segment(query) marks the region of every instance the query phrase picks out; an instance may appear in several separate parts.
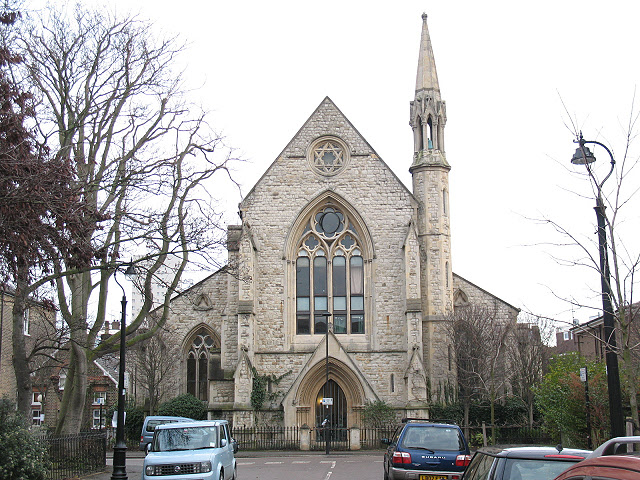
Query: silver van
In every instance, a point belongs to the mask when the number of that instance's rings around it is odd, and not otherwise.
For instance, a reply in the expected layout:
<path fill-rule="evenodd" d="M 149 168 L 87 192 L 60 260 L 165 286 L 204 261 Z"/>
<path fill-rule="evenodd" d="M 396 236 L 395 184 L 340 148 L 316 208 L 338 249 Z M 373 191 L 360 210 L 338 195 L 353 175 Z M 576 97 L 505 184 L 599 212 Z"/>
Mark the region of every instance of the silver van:
<path fill-rule="evenodd" d="M 154 432 L 154 436 L 147 455 L 144 460 L 142 480 L 152 480 L 161 476 L 184 479 L 193 476 L 199 480 L 237 480 L 237 468 L 234 454 L 238 451 L 237 442 L 231 437 L 228 422 L 224 420 L 210 420 L 208 421 L 196 421 L 189 423 L 178 423 L 159 425 Z"/>
<path fill-rule="evenodd" d="M 155 429 L 158 425 L 170 423 L 185 422 L 191 422 L 195 420 L 186 417 L 170 416 L 147 416 L 144 420 L 141 435 L 139 449 L 142 451 L 146 451 L 146 447 L 152 440 Z"/>

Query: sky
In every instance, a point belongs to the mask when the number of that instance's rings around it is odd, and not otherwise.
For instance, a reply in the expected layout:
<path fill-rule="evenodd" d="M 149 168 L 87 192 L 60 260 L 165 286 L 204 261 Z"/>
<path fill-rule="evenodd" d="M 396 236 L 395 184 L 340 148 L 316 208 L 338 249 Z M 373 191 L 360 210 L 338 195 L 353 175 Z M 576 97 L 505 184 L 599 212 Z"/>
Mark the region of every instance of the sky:
<path fill-rule="evenodd" d="M 594 316 L 600 303 L 598 273 L 585 267 L 560 265 L 555 258 L 574 259 L 581 251 L 557 246 L 567 240 L 538 219 L 552 219 L 590 247 L 596 241 L 593 191 L 580 169 L 570 165 L 576 128 L 583 131 L 585 138 L 608 144 L 620 165 L 625 152 L 626 134 L 640 72 L 638 23 L 640 2 L 622 1 L 436 1 L 247 1 L 83 0 L 88 4 L 106 5 L 122 14 L 136 12 L 155 23 L 158 34 L 177 34 L 188 44 L 183 66 L 194 98 L 212 113 L 211 123 L 246 162 L 237 166 L 235 176 L 246 194 L 324 98 L 328 95 L 400 179 L 411 189 L 412 133 L 409 124 L 409 102 L 413 99 L 423 11 L 427 15 L 442 97 L 447 103 L 446 156 L 452 168 L 449 176 L 452 225 L 452 271 L 520 309 L 569 323 L 575 318 L 582 322 Z M 632 197 L 625 207 L 622 229 L 627 249 L 636 254 L 640 215 L 637 198 Z M 230 190 L 225 199 L 229 223 L 239 224 L 236 207 L 241 195 Z M 603 148 L 593 147 L 599 165 L 607 169 L 610 160 Z M 632 170 L 625 183 L 628 196 L 640 183 Z M 593 308 L 572 307 L 565 299 L 570 297 Z M 638 144 L 631 144 L 630 157 L 638 157 Z"/>

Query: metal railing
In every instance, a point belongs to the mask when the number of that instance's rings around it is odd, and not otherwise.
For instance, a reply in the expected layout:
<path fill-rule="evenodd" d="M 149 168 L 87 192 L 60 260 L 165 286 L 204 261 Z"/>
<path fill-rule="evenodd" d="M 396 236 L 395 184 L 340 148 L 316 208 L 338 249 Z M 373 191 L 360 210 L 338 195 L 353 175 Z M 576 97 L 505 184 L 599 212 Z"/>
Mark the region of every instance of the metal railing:
<path fill-rule="evenodd" d="M 388 427 L 366 428 L 362 428 L 360 432 L 360 445 L 361 449 L 377 449 L 386 448 L 386 445 L 382 444 L 382 439 L 384 438 L 391 439 L 395 430 L 396 426 L 390 426 Z"/>
<path fill-rule="evenodd" d="M 102 433 L 87 432 L 74 435 L 50 435 L 37 437 L 46 447 L 50 463 L 47 480 L 61 480 L 104 471 L 106 467 L 106 435 Z"/>
<path fill-rule="evenodd" d="M 328 434 L 330 450 L 337 450 L 342 451 L 350 449 L 350 433 L 348 428 L 317 428 L 312 431 L 311 438 L 311 442 L 310 446 L 311 450 L 324 450 L 326 447 L 326 439 Z"/>
<path fill-rule="evenodd" d="M 234 427 L 232 435 L 235 440 L 239 443 L 239 447 L 243 450 L 300 450 L 300 432 L 298 427 L 282 427 L 274 426 L 272 427 Z"/>
<path fill-rule="evenodd" d="M 560 441 L 540 427 L 506 426 L 498 426 L 493 433 L 490 425 L 462 428 L 471 447 L 477 448 L 487 444 L 516 445 L 520 444 L 537 445 L 555 445 Z M 326 448 L 325 435 L 329 435 L 331 451 L 351 450 L 351 448 L 368 449 L 383 449 L 387 446 L 381 443 L 383 438 L 391 439 L 396 426 L 374 428 L 361 428 L 359 432 L 359 445 L 351 445 L 352 440 L 351 429 L 347 428 L 334 428 L 330 429 L 316 428 L 310 430 L 308 449 L 313 450 L 322 450 Z M 233 435 L 242 450 L 301 450 L 301 429 L 297 427 L 234 427 Z M 495 432 L 495 439 L 491 436 Z"/>
<path fill-rule="evenodd" d="M 463 430 L 471 447 L 476 448 L 486 445 L 556 445 L 560 440 L 559 436 L 555 436 L 541 427 L 516 426 L 496 426 L 494 430 L 488 423 L 482 426 L 471 426 L 467 428 L 462 427 Z"/>

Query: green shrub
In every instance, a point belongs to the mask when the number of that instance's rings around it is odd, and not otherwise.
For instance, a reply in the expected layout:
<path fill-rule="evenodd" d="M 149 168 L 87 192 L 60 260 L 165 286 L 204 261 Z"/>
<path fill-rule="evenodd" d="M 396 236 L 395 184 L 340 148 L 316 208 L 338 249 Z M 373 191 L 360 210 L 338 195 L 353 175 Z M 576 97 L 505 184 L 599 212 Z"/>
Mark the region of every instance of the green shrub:
<path fill-rule="evenodd" d="M 16 410 L 15 404 L 3 398 L 0 402 L 0 477 L 4 480 L 44 480 L 47 474 L 48 458 L 46 449 L 29 430 L 27 419 Z"/>
<path fill-rule="evenodd" d="M 366 400 L 362 413 L 363 420 L 367 426 L 374 427 L 383 427 L 388 426 L 394 423 L 396 418 L 395 411 L 390 405 L 381 400 L 377 400 L 372 402 Z"/>
<path fill-rule="evenodd" d="M 554 357 L 549 364 L 549 370 L 541 383 L 534 387 L 535 401 L 542 415 L 545 427 L 552 436 L 561 435 L 564 446 L 579 448 L 586 448 L 587 438 L 590 432 L 595 446 L 608 438 L 608 402 L 606 369 L 605 362 L 592 362 L 585 359 L 577 352 L 570 352 L 560 356 Z M 579 376 L 581 367 L 588 367 L 589 375 L 589 384 L 591 432 L 587 431 L 586 416 L 585 387 Z"/>
<path fill-rule="evenodd" d="M 196 420 L 203 420 L 207 418 L 207 412 L 204 403 L 191 394 L 183 394 L 159 406 L 158 415 L 177 416 L 187 417 Z"/>
<path fill-rule="evenodd" d="M 139 441 L 145 416 L 142 407 L 128 406 L 126 410 L 125 433 L 127 440 L 132 443 Z"/>

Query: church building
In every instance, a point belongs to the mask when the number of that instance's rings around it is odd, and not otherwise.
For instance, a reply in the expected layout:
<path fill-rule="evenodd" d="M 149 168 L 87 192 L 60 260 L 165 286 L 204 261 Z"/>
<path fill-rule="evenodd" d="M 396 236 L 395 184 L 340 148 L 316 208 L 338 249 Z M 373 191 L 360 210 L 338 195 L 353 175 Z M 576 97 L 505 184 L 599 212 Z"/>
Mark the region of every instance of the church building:
<path fill-rule="evenodd" d="M 369 402 L 380 400 L 397 409 L 399 416 L 427 417 L 431 403 L 443 401 L 447 392 L 455 391 L 456 371 L 445 320 L 455 307 L 472 303 L 492 304 L 506 321 L 514 322 L 519 310 L 453 273 L 449 195 L 450 166 L 445 151 L 446 106 L 441 96 L 426 16 L 423 16 L 415 95 L 410 104 L 410 123 L 414 138 L 414 156 L 406 161 L 413 179 L 409 190 L 330 99 L 326 96 L 239 205 L 241 224 L 228 226 L 228 265 L 172 299 L 169 327 L 181 343 L 181 357 L 175 362 L 180 394 L 190 392 L 207 403 L 210 417 L 230 418 L 236 427 L 263 424 L 318 427 L 330 411 L 333 427 L 349 427 L 360 424 L 362 408 Z"/>

